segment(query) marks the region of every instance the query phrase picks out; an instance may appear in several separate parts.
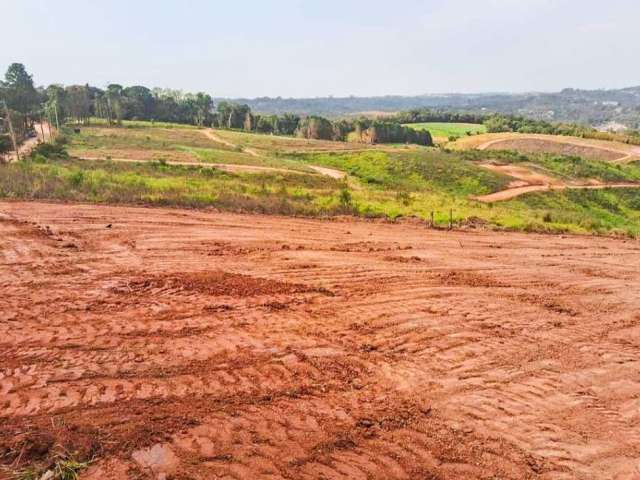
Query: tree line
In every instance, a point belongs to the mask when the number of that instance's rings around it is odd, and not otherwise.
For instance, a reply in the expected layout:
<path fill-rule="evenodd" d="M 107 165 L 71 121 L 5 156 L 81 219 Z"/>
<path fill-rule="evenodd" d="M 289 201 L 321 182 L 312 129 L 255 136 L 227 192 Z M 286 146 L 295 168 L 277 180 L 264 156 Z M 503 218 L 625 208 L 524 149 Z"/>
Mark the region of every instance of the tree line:
<path fill-rule="evenodd" d="M 482 124 L 487 118 L 486 114 L 467 112 L 457 112 L 438 110 L 434 110 L 426 108 L 421 108 L 400 112 L 387 118 L 388 119 L 402 124 L 423 123 L 435 122 L 444 123 L 461 123 Z"/>
<path fill-rule="evenodd" d="M 12 121 L 16 125 L 18 140 L 22 140 L 38 121 L 47 120 L 53 125 L 59 126 L 69 122 L 88 125 L 93 117 L 104 119 L 111 125 L 117 125 L 126 120 L 140 120 L 177 123 L 242 130 L 259 133 L 296 136 L 300 138 L 368 143 L 417 143 L 423 145 L 433 145 L 429 132 L 418 132 L 393 122 L 366 119 L 346 120 L 332 120 L 313 115 L 303 117 L 289 113 L 278 115 L 262 115 L 252 112 L 248 105 L 220 100 L 215 106 L 211 96 L 201 92 L 193 94 L 174 90 L 112 84 L 103 89 L 86 84 L 65 86 L 54 84 L 44 88 L 35 88 L 32 77 L 22 64 L 15 63 L 8 68 L 4 81 L 0 83 L 0 99 L 6 102 Z M 5 122 L 0 125 L 0 149 L 10 149 Z"/>
<path fill-rule="evenodd" d="M 574 123 L 554 123 L 543 120 L 539 120 L 516 115 L 493 113 L 453 112 L 425 108 L 421 109 L 414 109 L 387 117 L 388 121 L 404 124 L 437 122 L 452 123 L 462 123 L 483 124 L 487 129 L 488 133 L 512 132 L 526 134 L 544 134 L 569 136 L 616 141 L 632 144 L 640 145 L 640 131 L 630 130 L 624 134 L 599 131 L 592 127 Z"/>
<path fill-rule="evenodd" d="M 568 136 L 624 142 L 629 144 L 640 145 L 640 132 L 632 130 L 625 134 L 598 131 L 592 127 L 573 123 L 552 123 L 542 120 L 537 120 L 523 117 L 498 114 L 491 114 L 485 118 L 483 122 L 489 133 L 512 132 L 527 134 L 543 134 Z"/>

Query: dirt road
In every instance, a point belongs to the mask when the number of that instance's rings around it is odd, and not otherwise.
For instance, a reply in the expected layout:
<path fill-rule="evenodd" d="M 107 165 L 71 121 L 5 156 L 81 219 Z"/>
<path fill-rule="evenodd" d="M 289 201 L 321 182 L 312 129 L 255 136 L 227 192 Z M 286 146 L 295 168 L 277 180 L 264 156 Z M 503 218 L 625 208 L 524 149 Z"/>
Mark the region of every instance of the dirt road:
<path fill-rule="evenodd" d="M 528 193 L 564 190 L 569 189 L 579 190 L 624 189 L 630 189 L 640 188 L 640 184 L 628 182 L 608 183 L 604 183 L 597 180 L 593 180 L 584 183 L 572 182 L 566 182 L 534 170 L 526 166 L 504 165 L 484 164 L 480 164 L 481 167 L 513 177 L 515 180 L 509 184 L 507 189 L 485 195 L 473 197 L 473 199 L 486 203 L 490 203 L 509 200 Z"/>
<path fill-rule="evenodd" d="M 38 136 L 31 138 L 29 138 L 22 143 L 18 148 L 19 153 L 21 158 L 29 155 L 33 149 L 38 143 L 51 138 L 51 126 L 47 123 L 43 123 L 41 128 L 41 124 L 35 124 L 34 128 Z M 18 160 L 14 152 L 10 152 L 7 156 L 9 163 Z M 44 131 L 44 137 L 42 136 Z"/>
<path fill-rule="evenodd" d="M 311 165 L 307 165 L 313 170 L 322 175 L 328 176 L 335 179 L 342 179 L 346 177 L 345 172 L 330 168 Z M 214 141 L 225 145 L 232 148 L 238 148 L 237 145 L 222 138 L 212 130 L 208 129 L 203 131 L 208 138 Z M 242 147 L 241 151 L 255 157 L 264 157 L 255 150 L 247 147 Z M 290 170 L 289 172 L 297 173 L 297 172 Z"/>
<path fill-rule="evenodd" d="M 587 185 L 555 185 L 551 184 L 535 185 L 525 185 L 512 188 L 485 195 L 474 197 L 474 199 L 485 203 L 490 203 L 509 200 L 528 193 L 567 190 L 592 190 L 615 189 L 635 189 L 640 188 L 640 184 L 632 183 L 613 183 L 611 184 Z"/>
<path fill-rule="evenodd" d="M 568 155 L 575 155 L 593 159 L 597 159 L 622 164 L 640 160 L 640 149 L 627 144 L 600 140 L 588 140 L 554 135 L 534 134 L 497 134 L 497 137 L 475 146 L 479 150 L 486 150 L 490 149 L 556 153 Z"/>
<path fill-rule="evenodd" d="M 212 130 L 208 129 L 202 131 L 207 137 L 215 142 L 220 143 L 234 149 L 239 147 L 237 145 L 222 138 L 218 135 Z M 259 153 L 253 149 L 244 147 L 241 147 L 241 151 L 255 157 L 262 157 Z"/>
<path fill-rule="evenodd" d="M 285 173 L 304 174 L 305 172 L 296 170 L 272 167 L 238 164 L 232 164 L 190 161 L 163 161 L 167 165 L 196 167 L 207 168 L 214 168 L 233 173 Z M 134 163 L 149 163 L 149 160 L 143 160 L 127 158 L 100 158 L 92 156 L 76 156 L 82 160 L 106 160 L 115 162 Z"/>
<path fill-rule="evenodd" d="M 599 238 L 429 231 L 420 226 L 207 213 L 182 210 L 3 202 L 0 213 L 0 463 L 17 468 L 54 454 L 56 443 L 96 461 L 82 479 L 194 478 L 199 479 L 637 479 L 640 469 L 640 242 Z"/>

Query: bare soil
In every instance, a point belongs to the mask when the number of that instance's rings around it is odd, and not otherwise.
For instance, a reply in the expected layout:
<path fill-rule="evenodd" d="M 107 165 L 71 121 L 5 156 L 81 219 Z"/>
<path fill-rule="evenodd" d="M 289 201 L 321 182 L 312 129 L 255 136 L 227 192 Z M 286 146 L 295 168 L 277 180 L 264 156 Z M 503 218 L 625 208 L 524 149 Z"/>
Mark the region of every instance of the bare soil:
<path fill-rule="evenodd" d="M 419 225 L 378 223 L 350 220 L 328 221 L 143 208 L 4 202 L 0 204 L 0 445 L 0 478 L 28 465 L 45 465 L 62 447 L 80 459 L 96 459 L 82 479 L 200 479 L 636 479 L 640 471 L 640 243 L 632 240 L 477 232 L 438 232 Z"/>
<path fill-rule="evenodd" d="M 577 156 L 592 160 L 598 160 L 616 162 L 620 162 L 630 157 L 632 153 L 596 146 L 591 146 L 582 144 L 567 138 L 559 138 L 555 137 L 545 138 L 532 138 L 524 136 L 522 138 L 504 139 L 493 140 L 479 146 L 478 149 L 483 150 L 512 150 L 527 153 L 546 153 Z"/>

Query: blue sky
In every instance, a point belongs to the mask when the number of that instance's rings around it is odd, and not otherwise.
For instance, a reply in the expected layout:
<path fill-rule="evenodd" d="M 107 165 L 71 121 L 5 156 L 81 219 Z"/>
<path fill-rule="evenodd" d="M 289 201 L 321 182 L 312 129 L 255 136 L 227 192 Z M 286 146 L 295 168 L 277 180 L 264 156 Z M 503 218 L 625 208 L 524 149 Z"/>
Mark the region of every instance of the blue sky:
<path fill-rule="evenodd" d="M 445 92 L 552 91 L 566 87 L 593 88 L 615 88 L 640 84 L 640 0 L 503 0 L 324 0 L 320 2 L 292 0 L 207 1 L 203 0 L 55 0 L 2 0 L 4 37 L 12 38 L 10 46 L 0 48 L 0 70 L 15 60 L 26 64 L 38 84 L 61 83 L 87 83 L 104 87 L 107 83 L 136 84 L 207 92 L 217 96 L 279 96 L 290 97 L 440 93 Z"/>

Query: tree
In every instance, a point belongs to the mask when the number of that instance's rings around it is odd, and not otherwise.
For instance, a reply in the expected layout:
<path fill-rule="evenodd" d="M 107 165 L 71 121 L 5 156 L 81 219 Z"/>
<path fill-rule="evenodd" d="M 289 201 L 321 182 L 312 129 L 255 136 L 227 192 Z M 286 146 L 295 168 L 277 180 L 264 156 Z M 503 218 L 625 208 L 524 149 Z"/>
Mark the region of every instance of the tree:
<path fill-rule="evenodd" d="M 297 135 L 304 138 L 313 139 L 331 140 L 334 133 L 333 126 L 329 120 L 319 116 L 309 116 L 302 120 L 298 129 Z"/>
<path fill-rule="evenodd" d="M 197 93 L 195 99 L 196 111 L 195 124 L 202 126 L 211 123 L 211 115 L 213 108 L 213 100 L 210 95 L 201 92 Z"/>
<path fill-rule="evenodd" d="M 155 107 L 155 98 L 150 90 L 143 86 L 132 86 L 124 89 L 123 94 L 126 99 L 127 111 L 126 118 L 131 119 L 146 119 L 150 120 L 154 119 Z"/>
<path fill-rule="evenodd" d="M 299 126 L 300 122 L 300 117 L 297 115 L 289 113 L 285 113 L 285 114 L 278 118 L 276 131 L 280 134 L 285 135 L 294 135 Z"/>
<path fill-rule="evenodd" d="M 45 91 L 45 96 L 46 98 L 44 110 L 49 119 L 50 123 L 54 124 L 58 127 L 60 123 L 64 123 L 64 119 L 67 117 L 66 104 L 67 103 L 66 96 L 66 92 L 65 88 L 59 85 L 50 85 Z"/>
<path fill-rule="evenodd" d="M 34 86 L 32 77 L 26 70 L 23 64 L 17 63 L 13 63 L 8 68 L 5 75 L 5 81 L 0 92 L 9 109 L 21 113 L 24 119 L 24 130 L 28 129 L 28 125 L 35 113 L 39 110 L 40 96 Z"/>
<path fill-rule="evenodd" d="M 66 88 L 66 110 L 70 116 L 74 117 L 78 123 L 83 122 L 87 122 L 91 114 L 92 104 L 92 99 L 90 93 L 89 87 L 87 86 L 74 85 Z"/>
<path fill-rule="evenodd" d="M 111 84 L 107 86 L 106 95 L 110 120 L 117 120 L 118 124 L 121 124 L 125 114 L 123 100 L 123 92 L 124 90 L 122 86 L 117 84 Z"/>

